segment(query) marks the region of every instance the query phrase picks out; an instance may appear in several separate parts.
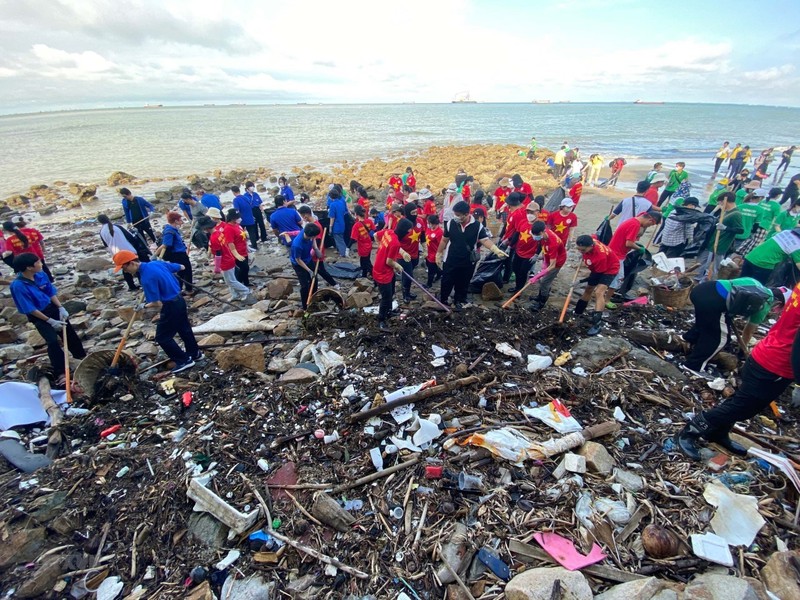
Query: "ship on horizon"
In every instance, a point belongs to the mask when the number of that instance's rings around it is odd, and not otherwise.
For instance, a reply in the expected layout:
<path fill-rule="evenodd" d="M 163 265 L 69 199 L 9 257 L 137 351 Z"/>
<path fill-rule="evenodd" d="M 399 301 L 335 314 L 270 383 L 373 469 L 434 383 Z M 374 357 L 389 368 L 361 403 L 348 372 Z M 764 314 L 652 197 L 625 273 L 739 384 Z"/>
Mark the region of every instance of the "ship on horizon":
<path fill-rule="evenodd" d="M 665 103 L 662 101 L 645 101 L 638 99 L 634 101 L 634 104 L 651 105 L 662 105 Z"/>
<path fill-rule="evenodd" d="M 470 93 L 471 92 L 467 91 L 457 93 L 451 103 L 457 103 L 461 104 L 465 103 L 470 104 L 476 104 L 478 101 L 470 99 Z"/>

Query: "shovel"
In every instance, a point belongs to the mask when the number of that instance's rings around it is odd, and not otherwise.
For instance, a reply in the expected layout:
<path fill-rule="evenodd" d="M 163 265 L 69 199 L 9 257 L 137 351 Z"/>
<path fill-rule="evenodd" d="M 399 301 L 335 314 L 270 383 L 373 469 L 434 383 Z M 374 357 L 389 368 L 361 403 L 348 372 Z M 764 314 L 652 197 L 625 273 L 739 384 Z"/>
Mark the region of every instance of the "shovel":
<path fill-rule="evenodd" d="M 316 279 L 318 272 L 320 263 L 323 259 L 321 257 L 315 264 L 314 272 L 309 289 L 306 305 L 310 304 L 311 300 L 314 290 Z M 324 248 L 325 238 L 327 230 L 323 228 L 322 235 L 320 244 L 320 248 Z"/>
<path fill-rule="evenodd" d="M 563 323 L 565 318 L 566 313 L 574 290 L 577 277 L 581 267 L 581 262 L 579 262 L 574 275 L 561 312 L 559 318 L 559 323 Z"/>
<path fill-rule="evenodd" d="M 67 326 L 66 322 L 62 328 L 65 371 L 66 398 L 68 404 L 72 404 L 71 379 L 68 349 L 67 332 Z"/>
<path fill-rule="evenodd" d="M 425 294 L 431 299 L 440 307 L 449 314 L 452 312 L 451 309 L 444 304 L 433 294 L 423 286 L 404 270 L 401 273 L 405 276 L 421 290 Z"/>
<path fill-rule="evenodd" d="M 120 373 L 117 367 L 124 347 L 128 341 L 128 337 L 134 321 L 139 313 L 139 310 L 134 310 L 114 355 L 109 370 L 109 374 L 114 375 L 119 375 Z M 139 296 L 137 306 L 143 301 L 144 297 L 143 291 Z"/>
<path fill-rule="evenodd" d="M 522 293 L 526 288 L 536 282 L 541 278 L 548 272 L 548 268 L 544 268 L 538 273 L 529 279 L 527 283 L 516 293 L 507 301 L 502 305 L 502 308 L 506 308 L 512 304 Z"/>

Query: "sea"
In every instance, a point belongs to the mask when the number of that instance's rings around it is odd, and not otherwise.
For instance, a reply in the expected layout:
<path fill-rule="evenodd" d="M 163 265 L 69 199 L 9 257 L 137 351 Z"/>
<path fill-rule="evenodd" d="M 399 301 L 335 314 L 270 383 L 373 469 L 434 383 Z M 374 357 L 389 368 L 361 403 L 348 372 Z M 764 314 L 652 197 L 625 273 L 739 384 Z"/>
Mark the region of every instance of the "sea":
<path fill-rule="evenodd" d="M 609 159 L 619 155 L 643 163 L 686 161 L 689 169 L 709 171 L 712 156 L 723 140 L 748 144 L 757 152 L 768 146 L 783 147 L 798 143 L 800 135 L 800 108 L 715 104 L 563 103 L 482 103 L 334 105 L 220 105 L 83 110 L 0 116 L 0 198 L 26 191 L 30 186 L 55 182 L 103 183 L 113 171 L 123 171 L 141 178 L 182 178 L 190 174 L 207 174 L 216 169 L 267 167 L 285 172 L 298 165 L 325 168 L 337 163 L 403 155 L 432 146 L 486 143 L 511 143 L 526 145 L 534 135 L 540 146 L 556 149 L 564 140 L 587 156 L 596 151 Z"/>

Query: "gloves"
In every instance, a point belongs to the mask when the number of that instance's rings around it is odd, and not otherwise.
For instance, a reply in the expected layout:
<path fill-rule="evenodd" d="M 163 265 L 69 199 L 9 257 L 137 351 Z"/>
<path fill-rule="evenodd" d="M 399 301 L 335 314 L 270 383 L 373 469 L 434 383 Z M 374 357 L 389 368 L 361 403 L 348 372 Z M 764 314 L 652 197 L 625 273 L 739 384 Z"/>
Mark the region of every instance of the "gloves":
<path fill-rule="evenodd" d="M 796 385 L 793 390 L 791 399 L 790 403 L 791 407 L 796 408 L 800 408 L 800 386 Z"/>
<path fill-rule="evenodd" d="M 144 310 L 146 306 L 146 303 L 144 302 L 140 303 L 138 303 L 135 308 L 137 312 Z"/>
<path fill-rule="evenodd" d="M 507 258 L 508 254 L 496 246 L 495 246 L 491 248 L 491 250 L 497 257 L 502 258 Z"/>
<path fill-rule="evenodd" d="M 66 322 L 69 318 L 69 313 L 63 306 L 59 306 L 59 315 L 61 320 Z"/>
<path fill-rule="evenodd" d="M 409 262 L 411 261 L 411 257 L 409 253 L 402 249 L 400 249 L 400 254 L 402 258 L 405 262 Z"/>
<path fill-rule="evenodd" d="M 56 332 L 60 332 L 65 324 L 63 322 L 52 318 L 48 318 L 47 322 Z"/>
<path fill-rule="evenodd" d="M 396 263 L 394 267 L 395 272 L 401 275 L 404 271 L 402 266 Z"/>
<path fill-rule="evenodd" d="M 437 254 L 436 257 L 435 261 L 437 266 L 441 269 L 443 268 L 443 256 Z"/>
<path fill-rule="evenodd" d="M 727 228 L 727 226 L 721 223 L 718 223 L 716 226 L 716 230 L 719 231 L 725 231 Z"/>

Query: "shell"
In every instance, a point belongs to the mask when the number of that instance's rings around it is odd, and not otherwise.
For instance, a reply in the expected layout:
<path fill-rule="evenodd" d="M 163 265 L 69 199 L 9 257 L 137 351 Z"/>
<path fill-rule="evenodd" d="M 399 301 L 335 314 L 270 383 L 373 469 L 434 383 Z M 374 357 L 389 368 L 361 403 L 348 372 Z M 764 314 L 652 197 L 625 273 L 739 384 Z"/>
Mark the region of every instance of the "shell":
<path fill-rule="evenodd" d="M 642 533 L 642 542 L 644 549 L 648 556 L 658 559 L 662 559 L 672 557 L 678 554 L 680 550 L 680 544 L 679 540 L 675 534 L 666 528 L 656 525 L 651 525 L 646 526 Z"/>

